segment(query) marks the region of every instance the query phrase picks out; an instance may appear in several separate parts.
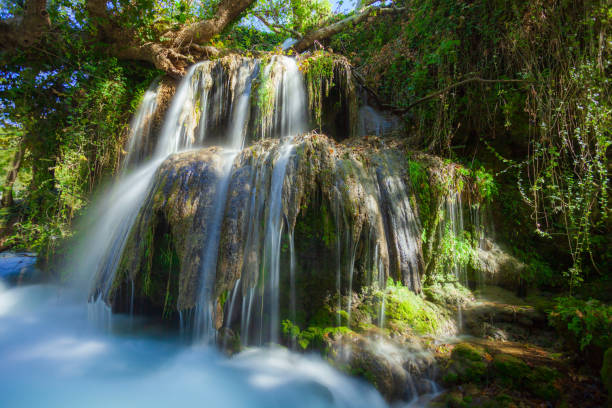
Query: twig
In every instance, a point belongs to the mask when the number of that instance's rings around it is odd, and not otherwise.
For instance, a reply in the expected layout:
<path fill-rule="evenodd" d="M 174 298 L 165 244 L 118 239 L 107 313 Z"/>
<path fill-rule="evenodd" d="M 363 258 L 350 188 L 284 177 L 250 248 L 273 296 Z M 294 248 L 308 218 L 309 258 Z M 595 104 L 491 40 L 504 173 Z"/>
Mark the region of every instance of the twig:
<path fill-rule="evenodd" d="M 280 33 L 280 31 L 284 31 L 296 37 L 296 39 L 300 39 L 302 36 L 302 34 L 290 28 L 282 26 L 283 25 L 274 24 L 270 22 L 264 17 L 256 13 L 253 13 L 254 18 L 255 17 L 271 30 L 276 33 Z"/>
<path fill-rule="evenodd" d="M 373 95 L 382 108 L 391 110 L 395 113 L 405 113 L 410 110 L 415 106 L 421 103 L 429 100 L 450 90 L 471 82 L 488 83 L 525 83 L 531 81 L 518 79 L 485 79 L 478 77 L 469 78 L 443 88 L 413 102 L 406 107 L 400 107 L 393 105 L 385 104 L 381 102 L 381 99 L 375 91 L 367 86 L 362 77 L 354 71 L 356 77 L 365 89 Z"/>

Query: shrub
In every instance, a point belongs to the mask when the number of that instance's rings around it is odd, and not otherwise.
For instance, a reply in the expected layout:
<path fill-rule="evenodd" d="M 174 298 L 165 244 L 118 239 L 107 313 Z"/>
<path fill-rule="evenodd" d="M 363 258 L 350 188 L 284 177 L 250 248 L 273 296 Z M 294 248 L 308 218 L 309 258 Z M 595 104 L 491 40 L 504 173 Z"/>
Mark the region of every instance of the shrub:
<path fill-rule="evenodd" d="M 577 349 L 581 352 L 587 351 L 587 347 L 600 353 L 612 346 L 612 306 L 604 304 L 597 300 L 591 299 L 587 301 L 581 300 L 571 297 L 557 298 L 557 303 L 553 310 L 549 315 L 549 323 L 562 334 L 570 347 Z"/>

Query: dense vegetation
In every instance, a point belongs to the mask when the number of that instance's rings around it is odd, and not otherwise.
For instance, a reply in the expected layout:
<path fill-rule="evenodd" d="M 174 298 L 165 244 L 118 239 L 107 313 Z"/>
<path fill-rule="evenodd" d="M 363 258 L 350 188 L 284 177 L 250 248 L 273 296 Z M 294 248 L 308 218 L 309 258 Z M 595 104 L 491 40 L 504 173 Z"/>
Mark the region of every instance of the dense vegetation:
<path fill-rule="evenodd" d="M 432 202 L 436 189 L 467 189 L 475 204 L 492 215 L 497 234 L 525 266 L 521 271 L 519 291 L 524 295 L 529 287 L 550 291 L 556 300 L 545 305 L 550 325 L 563 334 L 569 348 L 599 361 L 612 345 L 612 297 L 612 221 L 609 202 L 610 146 L 612 142 L 612 6 L 606 0 L 508 0 L 403 0 L 366 3 L 363 8 L 340 12 L 323 0 L 265 0 L 241 2 L 235 18 L 213 32 L 200 31 L 202 41 L 189 49 L 175 43 L 200 21 L 218 21 L 219 11 L 232 2 L 208 0 L 199 2 L 149 0 L 101 2 L 112 23 L 106 23 L 94 1 L 43 1 L 50 34 L 27 30 L 34 45 L 24 44 L 5 33 L 29 20 L 27 6 L 41 1 L 0 0 L 0 38 L 9 42 L 0 46 L 0 177 L 4 180 L 0 218 L 0 247 L 38 252 L 43 263 L 61 256 L 63 244 L 74 234 L 74 220 L 86 211 L 96 189 L 115 174 L 123 156 L 130 118 L 150 82 L 159 75 L 179 76 L 189 64 L 204 58 L 215 58 L 233 51 L 249 55 L 308 52 L 301 67 L 307 80 L 310 103 L 318 127 L 322 127 L 323 100 L 333 86 L 353 75 L 375 106 L 402 119 L 405 129 L 397 136 L 408 141 L 414 150 L 436 155 L 456 165 L 453 175 L 436 180 L 418 159 L 408 158 L 413 192 L 422 212 L 424 252 L 438 261 L 427 266 L 427 300 L 441 296 L 438 289 L 448 290 L 448 272 L 456 265 L 473 270 L 478 245 L 476 232 L 456 237 L 449 229 L 442 231 L 437 251 L 427 245 L 438 231 L 439 215 Z M 435 309 L 419 296 L 391 282 L 385 291 L 371 296 L 389 301 L 389 320 L 409 323 L 419 333 L 436 331 Z M 333 327 L 336 316 L 326 315 L 301 328 L 290 321 L 282 322 L 285 335 L 306 349 L 346 327 Z M 517 361 L 485 361 L 471 350 L 457 350 L 452 358 L 474 361 L 479 382 L 487 370 L 502 371 Z M 120 34 L 129 36 L 129 46 L 140 51 L 114 51 Z M 514 383 L 536 388 L 533 374 L 517 376 Z M 259 78 L 257 91 L 263 107 L 267 98 L 265 78 Z M 281 42 L 291 37 L 298 42 L 283 52 Z M 533 394 L 545 393 L 549 390 L 534 389 Z"/>

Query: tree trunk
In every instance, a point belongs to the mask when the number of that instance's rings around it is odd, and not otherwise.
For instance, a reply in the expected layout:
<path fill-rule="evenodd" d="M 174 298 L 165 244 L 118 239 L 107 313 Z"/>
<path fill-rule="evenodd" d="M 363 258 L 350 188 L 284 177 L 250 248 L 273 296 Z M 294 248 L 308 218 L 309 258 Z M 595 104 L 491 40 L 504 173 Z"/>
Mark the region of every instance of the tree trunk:
<path fill-rule="evenodd" d="M 13 186 L 15 182 L 22 163 L 25 152 L 25 144 L 22 138 L 19 144 L 18 150 L 15 153 L 12 163 L 11 167 L 8 172 L 4 183 L 1 204 L 2 208 L 7 208 L 12 206 L 14 202 L 13 197 Z"/>

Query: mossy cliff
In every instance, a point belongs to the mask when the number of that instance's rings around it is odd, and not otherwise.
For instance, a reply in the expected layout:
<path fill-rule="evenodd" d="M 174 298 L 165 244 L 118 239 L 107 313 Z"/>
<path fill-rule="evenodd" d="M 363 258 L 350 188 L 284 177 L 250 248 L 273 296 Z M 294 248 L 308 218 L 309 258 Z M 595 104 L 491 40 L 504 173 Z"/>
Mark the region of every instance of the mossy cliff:
<path fill-rule="evenodd" d="M 302 311 L 315 310 L 338 293 L 347 298 L 365 288 L 384 288 L 389 277 L 419 294 L 424 282 L 456 281 L 457 277 L 438 265 L 443 261 L 453 267 L 455 261 L 440 256 L 441 235 L 436 233 L 451 215 L 446 212 L 444 204 L 458 195 L 469 196 L 470 174 L 459 174 L 458 167 L 426 155 L 411 153 L 402 142 L 391 139 L 350 139 L 340 144 L 320 135 L 304 135 L 293 141 L 293 151 L 287 165 L 281 199 L 284 228 L 281 263 L 287 267 L 290 261 L 289 238 L 293 240 L 295 255 L 295 285 L 301 304 L 292 306 Z M 151 194 L 144 205 L 132 230 L 108 300 L 115 304 L 121 303 L 118 293 L 130 293 L 120 287 L 134 283 L 137 297 L 162 307 L 166 298 L 174 299 L 173 308 L 178 311 L 192 309 L 197 302 L 203 247 L 213 210 L 220 204 L 216 201 L 226 153 L 217 147 L 173 155 L 160 168 Z M 278 141 L 266 140 L 242 151 L 233 161 L 221 227 L 214 295 L 216 300 L 234 290 L 239 278 L 241 290 L 246 291 L 259 281 L 259 269 L 253 266 L 262 248 L 255 245 L 248 247 L 248 232 L 263 234 L 263 225 L 251 226 L 253 217 L 264 217 L 264 206 L 272 200 L 268 195 L 273 169 L 283 147 Z M 165 263 L 174 265 L 175 282 L 169 283 L 168 268 L 158 264 L 163 251 Z M 474 242 L 466 242 L 470 256 L 476 256 Z M 281 275 L 281 285 L 289 285 L 289 277 Z M 163 294 L 155 285 L 174 292 Z M 253 200 L 262 208 L 253 208 Z M 225 320 L 220 316 L 216 319 L 220 323 Z M 458 245 L 447 240 L 446 245 Z M 451 240 L 460 239 L 452 234 Z"/>

